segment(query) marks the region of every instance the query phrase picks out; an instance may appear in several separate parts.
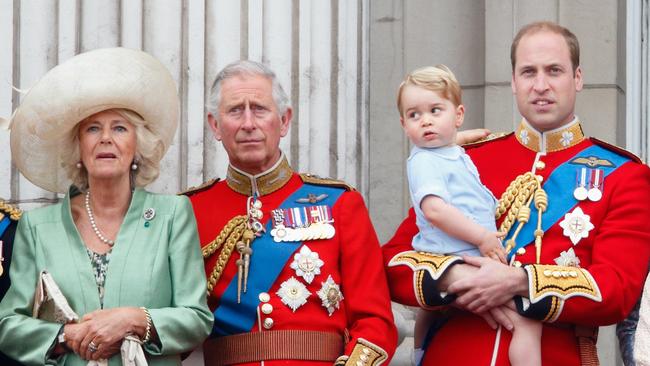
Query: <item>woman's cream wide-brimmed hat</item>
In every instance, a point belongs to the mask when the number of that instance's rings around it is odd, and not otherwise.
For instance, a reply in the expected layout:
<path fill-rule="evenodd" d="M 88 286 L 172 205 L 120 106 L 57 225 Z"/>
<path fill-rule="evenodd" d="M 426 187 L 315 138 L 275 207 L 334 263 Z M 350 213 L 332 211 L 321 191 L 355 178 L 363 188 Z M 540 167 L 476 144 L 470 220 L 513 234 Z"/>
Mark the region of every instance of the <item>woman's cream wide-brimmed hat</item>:
<path fill-rule="evenodd" d="M 66 193 L 71 182 L 62 166 L 61 146 L 76 125 L 87 117 L 107 109 L 120 108 L 132 110 L 142 116 L 148 129 L 163 141 L 165 152 L 173 139 L 179 120 L 179 101 L 175 82 L 166 67 L 159 61 L 147 53 L 137 50 L 122 48 L 107 48 L 90 51 L 76 56 L 53 68 L 34 85 L 24 97 L 8 124 L 11 131 L 11 148 L 13 161 L 22 174 L 35 185 L 52 192 Z"/>

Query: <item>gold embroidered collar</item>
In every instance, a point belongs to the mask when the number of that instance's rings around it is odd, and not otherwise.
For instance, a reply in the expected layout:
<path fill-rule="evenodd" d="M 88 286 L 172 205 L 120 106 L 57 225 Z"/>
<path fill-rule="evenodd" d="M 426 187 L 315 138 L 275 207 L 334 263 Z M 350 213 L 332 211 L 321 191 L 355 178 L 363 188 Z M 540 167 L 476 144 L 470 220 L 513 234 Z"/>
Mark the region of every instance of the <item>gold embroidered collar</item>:
<path fill-rule="evenodd" d="M 228 186 L 235 191 L 244 195 L 251 196 L 256 192 L 260 197 L 269 194 L 281 188 L 289 181 L 292 176 L 293 171 L 288 162 L 283 152 L 280 158 L 269 170 L 256 175 L 249 174 L 231 165 L 228 168 L 226 180 Z"/>
<path fill-rule="evenodd" d="M 583 141 L 585 137 L 578 119 L 574 118 L 572 122 L 558 128 L 541 133 L 535 129 L 524 119 L 520 122 L 515 134 L 517 140 L 523 145 L 536 152 L 551 152 L 563 150 L 578 144 Z"/>

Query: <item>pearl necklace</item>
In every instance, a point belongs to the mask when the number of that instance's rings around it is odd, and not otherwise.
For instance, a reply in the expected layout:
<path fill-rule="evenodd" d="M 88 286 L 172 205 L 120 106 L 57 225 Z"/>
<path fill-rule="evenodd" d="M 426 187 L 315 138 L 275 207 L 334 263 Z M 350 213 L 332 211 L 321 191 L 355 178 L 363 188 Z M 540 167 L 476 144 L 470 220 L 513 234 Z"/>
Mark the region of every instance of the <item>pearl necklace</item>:
<path fill-rule="evenodd" d="M 106 238 L 99 229 L 96 224 L 95 220 L 90 204 L 90 191 L 87 191 L 85 197 L 85 208 L 92 228 L 98 238 L 104 243 L 112 247 L 115 243 L 115 241 Z"/>

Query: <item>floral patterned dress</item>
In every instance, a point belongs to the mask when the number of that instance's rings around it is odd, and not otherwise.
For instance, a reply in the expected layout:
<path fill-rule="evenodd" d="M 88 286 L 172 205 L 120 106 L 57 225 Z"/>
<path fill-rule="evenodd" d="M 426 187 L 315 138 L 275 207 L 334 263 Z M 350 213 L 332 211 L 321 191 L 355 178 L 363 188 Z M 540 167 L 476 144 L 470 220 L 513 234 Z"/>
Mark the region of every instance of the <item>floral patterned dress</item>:
<path fill-rule="evenodd" d="M 86 250 L 90 259 L 98 289 L 101 309 L 103 309 L 104 287 L 106 278 L 106 274 L 110 258 L 111 251 L 101 254 L 95 252 L 87 248 Z"/>

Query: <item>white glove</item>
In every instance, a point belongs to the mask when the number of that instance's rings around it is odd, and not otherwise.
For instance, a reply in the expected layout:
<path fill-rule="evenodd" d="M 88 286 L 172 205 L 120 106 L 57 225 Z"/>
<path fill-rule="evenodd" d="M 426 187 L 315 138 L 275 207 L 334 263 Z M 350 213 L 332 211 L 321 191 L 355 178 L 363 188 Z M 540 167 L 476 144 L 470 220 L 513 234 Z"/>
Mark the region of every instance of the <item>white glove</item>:
<path fill-rule="evenodd" d="M 120 349 L 121 353 L 122 363 L 123 366 L 148 366 L 148 364 L 143 351 L 141 341 L 137 337 L 129 335 L 123 341 Z M 108 366 L 108 360 L 104 359 L 94 361 L 89 361 L 87 366 Z"/>

